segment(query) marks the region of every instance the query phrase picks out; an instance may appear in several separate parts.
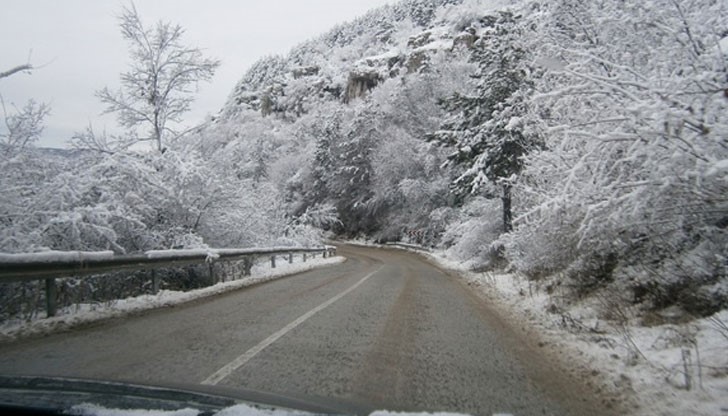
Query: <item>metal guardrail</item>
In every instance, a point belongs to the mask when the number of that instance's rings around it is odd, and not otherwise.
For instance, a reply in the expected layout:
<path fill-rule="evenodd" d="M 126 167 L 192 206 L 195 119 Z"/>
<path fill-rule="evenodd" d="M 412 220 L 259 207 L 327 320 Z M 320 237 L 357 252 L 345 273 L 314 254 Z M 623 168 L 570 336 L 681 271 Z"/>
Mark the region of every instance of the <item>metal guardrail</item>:
<path fill-rule="evenodd" d="M 276 257 L 287 257 L 288 263 L 293 263 L 293 254 L 303 254 L 304 263 L 308 254 L 315 255 L 321 252 L 323 257 L 336 255 L 336 246 L 323 246 L 318 248 L 276 247 L 270 248 L 236 249 L 165 250 L 155 250 L 133 255 L 116 255 L 112 252 L 52 252 L 17 254 L 0 254 L 0 283 L 39 280 L 45 280 L 47 317 L 55 316 L 57 309 L 56 299 L 57 295 L 56 278 L 96 275 L 108 272 L 148 270 L 152 270 L 153 294 L 159 291 L 159 280 L 153 272 L 156 269 L 175 267 L 197 264 L 208 264 L 210 273 L 214 280 L 213 264 L 217 262 L 230 261 L 243 261 L 245 277 L 249 275 L 255 259 L 264 256 L 270 256 L 271 267 L 276 268 Z"/>
<path fill-rule="evenodd" d="M 415 244 L 398 242 L 388 242 L 384 244 L 386 245 L 385 246 L 407 249 L 422 251 L 429 252 L 431 251 L 431 249 L 427 247 Z"/>

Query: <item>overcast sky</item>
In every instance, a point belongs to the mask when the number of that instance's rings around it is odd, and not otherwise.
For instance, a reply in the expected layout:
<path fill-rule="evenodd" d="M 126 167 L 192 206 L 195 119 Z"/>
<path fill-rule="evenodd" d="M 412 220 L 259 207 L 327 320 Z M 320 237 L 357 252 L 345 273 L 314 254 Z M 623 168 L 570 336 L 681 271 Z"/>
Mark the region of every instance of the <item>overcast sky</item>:
<path fill-rule="evenodd" d="M 95 91 L 103 87 L 118 88 L 119 73 L 125 70 L 128 63 L 127 47 L 120 36 L 117 18 L 125 1 L 121 0 L 3 0 L 0 16 L 0 72 L 29 61 L 38 68 L 31 74 L 17 74 L 0 80 L 0 92 L 7 106 L 13 103 L 20 107 L 30 98 L 49 103 L 52 109 L 44 134 L 37 146 L 64 147 L 73 132 L 82 130 L 90 121 L 97 131 L 116 129 L 115 117 L 100 117 L 103 108 L 94 96 Z M 207 55 L 223 62 L 210 84 L 203 84 L 186 124 L 190 126 L 217 112 L 247 68 L 259 58 L 271 54 L 284 54 L 301 42 L 324 32 L 336 24 L 351 20 L 378 6 L 396 2 L 388 0 L 136 0 L 135 5 L 146 26 L 162 20 L 178 23 L 186 29 L 184 40 L 187 45 L 203 48 Z"/>

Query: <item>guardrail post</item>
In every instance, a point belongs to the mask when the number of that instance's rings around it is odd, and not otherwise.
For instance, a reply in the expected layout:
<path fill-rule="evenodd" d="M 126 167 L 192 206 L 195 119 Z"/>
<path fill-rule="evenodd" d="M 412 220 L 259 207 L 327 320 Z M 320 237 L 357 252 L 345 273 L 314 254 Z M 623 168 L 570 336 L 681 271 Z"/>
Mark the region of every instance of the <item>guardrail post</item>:
<path fill-rule="evenodd" d="M 293 262 L 293 254 L 294 253 L 290 252 L 288 254 L 288 260 L 289 264 L 292 264 Z"/>
<path fill-rule="evenodd" d="M 46 294 L 46 301 L 47 317 L 51 317 L 56 316 L 57 310 L 57 288 L 55 278 L 45 278 Z"/>
<path fill-rule="evenodd" d="M 213 284 L 216 284 L 217 282 L 214 270 L 214 265 L 212 262 L 208 262 L 208 264 L 209 276 Z"/>
<path fill-rule="evenodd" d="M 152 294 L 157 295 L 160 289 L 160 279 L 155 270 L 153 269 L 151 270 L 152 278 Z"/>
<path fill-rule="evenodd" d="M 253 261 L 252 257 L 245 257 L 243 261 L 244 267 L 244 276 L 250 276 L 253 263 Z"/>
<path fill-rule="evenodd" d="M 276 260 L 275 255 L 271 255 L 271 268 L 276 268 Z"/>

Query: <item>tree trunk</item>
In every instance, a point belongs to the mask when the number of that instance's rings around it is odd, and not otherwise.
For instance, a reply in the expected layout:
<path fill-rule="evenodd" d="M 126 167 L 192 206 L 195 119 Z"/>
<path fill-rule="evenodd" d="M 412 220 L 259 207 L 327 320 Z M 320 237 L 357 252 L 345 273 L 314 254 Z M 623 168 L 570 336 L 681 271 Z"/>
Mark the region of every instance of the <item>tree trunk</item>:
<path fill-rule="evenodd" d="M 503 226 L 505 234 L 512 231 L 512 220 L 511 197 L 511 184 L 504 184 L 503 187 L 502 205 L 503 207 Z"/>
<path fill-rule="evenodd" d="M 157 150 L 161 153 L 163 152 L 162 141 L 161 134 L 162 136 L 162 128 L 159 124 L 158 113 L 159 112 L 155 110 L 154 115 L 154 133 L 155 137 L 154 138 L 155 141 L 157 146 Z"/>

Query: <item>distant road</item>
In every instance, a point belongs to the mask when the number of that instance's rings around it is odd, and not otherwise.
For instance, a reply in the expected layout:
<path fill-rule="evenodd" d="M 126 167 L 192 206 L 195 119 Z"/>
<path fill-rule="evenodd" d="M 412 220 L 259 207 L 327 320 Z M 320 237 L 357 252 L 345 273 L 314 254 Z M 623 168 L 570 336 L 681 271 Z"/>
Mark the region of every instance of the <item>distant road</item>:
<path fill-rule="evenodd" d="M 415 255 L 397 250 L 339 246 L 338 253 L 349 258 L 345 263 L 262 284 L 214 298 L 116 320 L 57 335 L 0 346 L 0 374 L 58 375 L 149 383 L 201 383 L 258 390 L 286 395 L 320 397 L 356 403 L 366 408 L 411 411 L 450 411 L 484 415 L 500 413 L 518 415 L 599 415 L 606 414 L 580 385 L 571 381 L 510 329 L 460 282 Z"/>

